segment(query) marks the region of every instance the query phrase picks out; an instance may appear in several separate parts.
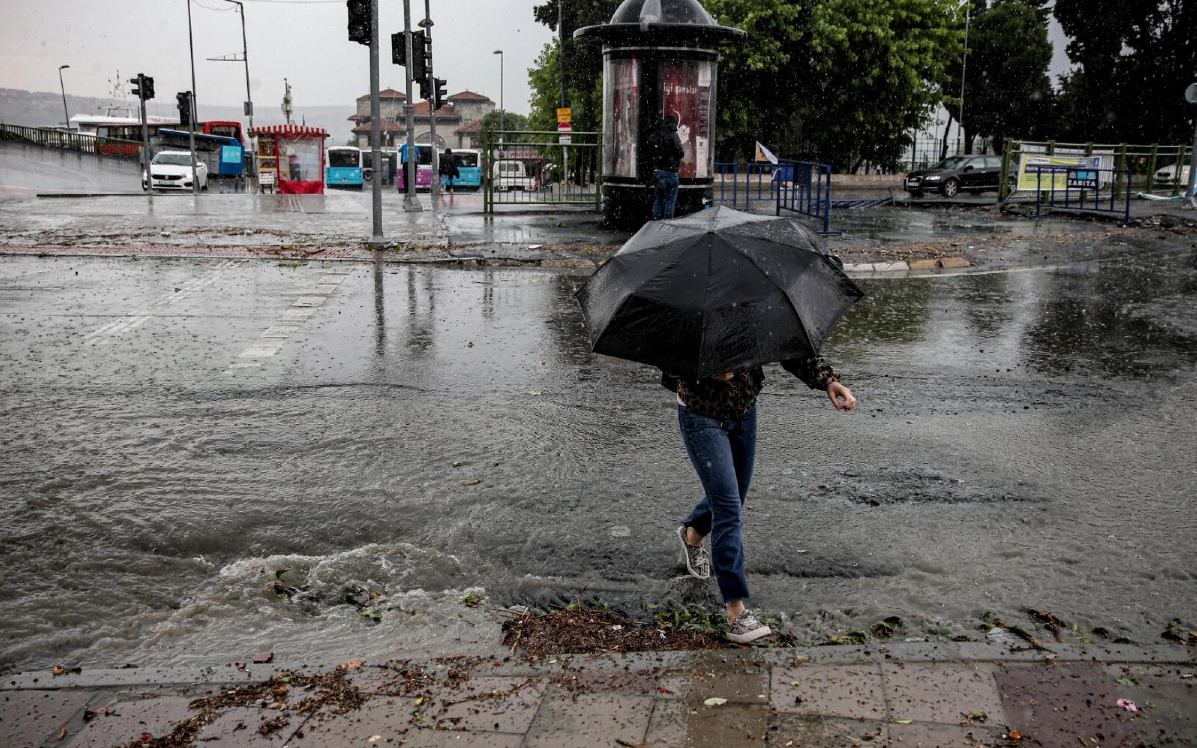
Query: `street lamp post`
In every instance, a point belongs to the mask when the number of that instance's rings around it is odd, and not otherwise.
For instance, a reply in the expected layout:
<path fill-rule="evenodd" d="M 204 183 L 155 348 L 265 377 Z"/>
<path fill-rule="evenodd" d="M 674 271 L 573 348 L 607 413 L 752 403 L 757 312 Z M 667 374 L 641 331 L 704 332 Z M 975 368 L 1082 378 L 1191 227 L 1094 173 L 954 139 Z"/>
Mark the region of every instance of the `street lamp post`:
<path fill-rule="evenodd" d="M 62 94 L 64 111 L 64 126 L 69 131 L 70 129 L 69 116 L 65 96 L 65 89 L 62 74 L 62 70 L 71 67 L 68 65 L 61 65 L 58 70 L 60 78 L 60 86 L 62 90 Z"/>
<path fill-rule="evenodd" d="M 962 65 L 961 95 L 959 124 L 957 147 L 958 156 L 961 153 L 960 148 L 960 137 L 964 132 L 965 91 L 965 87 L 967 67 L 968 43 L 969 32 L 971 17 L 971 8 L 966 8 L 966 24 Z M 971 149 L 966 143 L 966 148 Z"/>
<path fill-rule="evenodd" d="M 1186 185 L 1186 197 L 1192 208 L 1197 208 L 1197 196 L 1194 189 L 1197 188 L 1197 116 L 1194 116 L 1195 124 L 1193 144 L 1190 154 L 1190 170 Z M 1186 101 L 1192 104 L 1197 104 L 1197 83 L 1192 83 L 1186 90 L 1185 95 Z M 1182 171 L 1178 163 L 1177 168 L 1178 182 Z"/>
<path fill-rule="evenodd" d="M 492 53 L 500 56 L 500 131 L 505 130 L 505 111 L 503 99 L 503 76 L 503 61 L 504 59 L 502 50 L 496 50 Z"/>
<path fill-rule="evenodd" d="M 187 4 L 191 74 L 192 89 L 189 104 L 191 111 L 189 131 L 189 141 L 192 176 L 193 195 L 199 196 L 200 192 L 194 132 L 197 123 L 196 86 L 195 82 L 194 49 L 191 7 L 191 0 L 186 0 Z"/>

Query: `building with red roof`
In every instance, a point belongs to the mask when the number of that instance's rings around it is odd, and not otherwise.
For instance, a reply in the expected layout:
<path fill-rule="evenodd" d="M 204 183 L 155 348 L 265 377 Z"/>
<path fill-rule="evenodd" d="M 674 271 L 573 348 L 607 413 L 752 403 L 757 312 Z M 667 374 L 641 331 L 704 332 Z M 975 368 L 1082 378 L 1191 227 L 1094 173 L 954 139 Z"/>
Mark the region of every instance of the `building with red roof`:
<path fill-rule="evenodd" d="M 448 97 L 445 105 L 436 111 L 438 146 L 453 148 L 475 148 L 480 146 L 481 120 L 486 114 L 495 110 L 495 103 L 486 96 L 466 90 Z M 406 97 L 404 93 L 388 88 L 380 92 L 380 105 L 382 146 L 387 148 L 399 146 L 406 140 Z M 370 96 L 366 95 L 357 98 L 357 112 L 348 118 L 355 126 L 352 131 L 360 147 L 368 148 L 371 129 Z M 430 102 L 422 101 L 414 105 L 415 137 L 417 143 L 431 142 Z"/>

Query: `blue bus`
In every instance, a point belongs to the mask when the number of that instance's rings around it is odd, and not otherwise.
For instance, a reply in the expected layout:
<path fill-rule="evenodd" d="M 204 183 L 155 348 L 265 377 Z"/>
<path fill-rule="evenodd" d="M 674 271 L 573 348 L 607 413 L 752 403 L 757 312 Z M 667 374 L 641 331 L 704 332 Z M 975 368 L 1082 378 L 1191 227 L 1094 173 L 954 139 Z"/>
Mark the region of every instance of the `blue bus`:
<path fill-rule="evenodd" d="M 352 146 L 331 146 L 326 149 L 326 174 L 325 179 L 327 187 L 339 187 L 363 189 L 365 183 L 362 152 L 360 148 Z"/>
<path fill-rule="evenodd" d="M 453 180 L 453 187 L 480 189 L 482 185 L 482 155 L 480 150 L 461 149 L 452 151 L 457 161 L 459 176 Z"/>
<path fill-rule="evenodd" d="M 209 175 L 213 177 L 237 177 L 243 174 L 245 168 L 244 147 L 240 141 L 232 137 L 199 133 L 194 134 L 197 158 L 203 161 L 208 168 Z M 172 150 L 189 151 L 192 134 L 190 131 L 160 128 L 151 137 L 151 151 L 156 153 L 160 150 Z"/>

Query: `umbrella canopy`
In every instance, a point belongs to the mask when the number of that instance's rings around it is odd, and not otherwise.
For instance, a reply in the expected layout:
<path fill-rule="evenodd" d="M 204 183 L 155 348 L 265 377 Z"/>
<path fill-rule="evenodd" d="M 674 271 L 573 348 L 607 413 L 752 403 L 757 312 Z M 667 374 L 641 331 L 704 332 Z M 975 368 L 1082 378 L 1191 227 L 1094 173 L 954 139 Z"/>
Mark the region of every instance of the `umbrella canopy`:
<path fill-rule="evenodd" d="M 717 207 L 675 220 L 648 223 L 597 271 L 578 293 L 594 352 L 652 365 L 691 381 L 760 364 L 816 354 L 833 327 L 863 294 L 843 272 L 839 261 L 824 250 L 817 235 L 796 220 L 755 215 Z"/>

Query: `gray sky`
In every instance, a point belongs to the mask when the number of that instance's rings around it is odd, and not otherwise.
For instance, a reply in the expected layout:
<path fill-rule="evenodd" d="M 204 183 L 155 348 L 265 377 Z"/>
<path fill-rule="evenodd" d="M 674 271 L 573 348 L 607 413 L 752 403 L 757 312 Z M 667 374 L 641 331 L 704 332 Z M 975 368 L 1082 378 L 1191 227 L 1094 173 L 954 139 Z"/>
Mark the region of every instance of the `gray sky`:
<path fill-rule="evenodd" d="M 58 92 L 58 65 L 72 66 L 63 72 L 68 95 L 108 97 L 117 69 L 126 80 L 140 72 L 154 77 L 157 99 L 173 103 L 175 92 L 190 89 L 186 0 L 0 0 L 0 87 Z M 345 0 L 245 0 L 251 83 L 256 110 L 277 109 L 283 95 L 283 78 L 290 79 L 295 106 L 352 105 L 357 96 L 369 92 L 368 47 L 347 41 Z M 467 88 L 500 102 L 499 59 L 491 51 L 503 48 L 505 63 L 505 105 L 511 112 L 529 112 L 528 70 L 553 33 L 532 19 L 533 0 L 431 0 L 436 77 L 447 79 L 450 95 Z M 246 96 L 243 64 L 206 60 L 242 51 L 240 23 L 235 5 L 219 0 L 193 0 L 197 97 L 202 104 L 239 106 Z M 383 43 L 380 68 L 382 86 L 404 90 L 404 69 L 390 64 L 389 34 L 403 28 L 403 6 L 401 0 L 379 0 Z M 424 14 L 423 0 L 412 0 L 413 26 Z"/>

